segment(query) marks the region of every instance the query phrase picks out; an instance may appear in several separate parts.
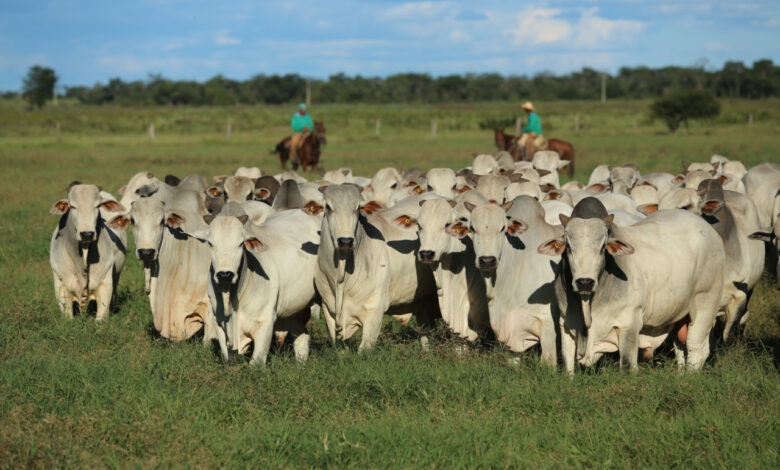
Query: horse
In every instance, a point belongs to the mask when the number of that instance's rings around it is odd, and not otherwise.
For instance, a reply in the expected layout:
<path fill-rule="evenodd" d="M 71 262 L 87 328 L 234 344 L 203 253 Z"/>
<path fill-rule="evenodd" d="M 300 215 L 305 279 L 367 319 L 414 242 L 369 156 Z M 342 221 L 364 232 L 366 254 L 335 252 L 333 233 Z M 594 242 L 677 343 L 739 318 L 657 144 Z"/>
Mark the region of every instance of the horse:
<path fill-rule="evenodd" d="M 304 172 L 309 169 L 316 170 L 319 163 L 321 151 L 321 146 L 325 145 L 327 141 L 326 136 L 326 130 L 323 122 L 315 121 L 313 131 L 307 135 L 301 143 L 297 153 L 297 161 L 291 162 L 293 170 L 297 170 L 300 164 Z M 291 137 L 287 136 L 278 142 L 272 153 L 278 153 L 280 160 L 282 169 L 287 170 L 287 162 L 290 157 L 290 143 Z"/>
<path fill-rule="evenodd" d="M 499 150 L 505 150 L 510 153 L 515 161 L 523 160 L 530 161 L 532 158 L 533 144 L 530 138 L 526 143 L 525 148 L 518 147 L 515 136 L 505 133 L 503 129 L 494 129 L 494 142 Z M 552 138 L 546 141 L 544 149 L 535 149 L 538 150 L 548 150 L 555 151 L 561 159 L 570 161 L 568 168 L 568 173 L 569 177 L 573 177 L 575 160 L 575 151 L 572 145 L 568 142 L 558 139 Z"/>

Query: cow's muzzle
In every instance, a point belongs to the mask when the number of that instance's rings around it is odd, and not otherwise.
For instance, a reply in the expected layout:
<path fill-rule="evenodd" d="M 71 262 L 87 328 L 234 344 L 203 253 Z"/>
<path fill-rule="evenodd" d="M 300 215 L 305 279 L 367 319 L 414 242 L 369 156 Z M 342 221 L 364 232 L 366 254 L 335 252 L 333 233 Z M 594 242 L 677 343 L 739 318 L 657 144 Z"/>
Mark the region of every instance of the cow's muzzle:
<path fill-rule="evenodd" d="M 494 256 L 480 256 L 478 259 L 478 265 L 479 269 L 491 271 L 497 269 L 497 258 Z"/>
<path fill-rule="evenodd" d="M 588 294 L 592 293 L 595 285 L 595 280 L 590 278 L 579 278 L 574 281 L 577 292 L 581 294 Z"/>
<path fill-rule="evenodd" d="M 338 237 L 337 240 L 337 245 L 338 249 L 343 250 L 350 250 L 354 249 L 354 238 L 350 237 Z"/>
<path fill-rule="evenodd" d="M 138 258 L 143 261 L 150 262 L 148 261 L 153 261 L 156 253 L 156 249 L 138 249 L 137 252 Z"/>
<path fill-rule="evenodd" d="M 232 283 L 235 276 L 234 272 L 226 271 L 220 271 L 215 274 L 216 279 L 220 286 L 224 289 L 228 288 Z"/>
<path fill-rule="evenodd" d="M 435 261 L 435 252 L 430 250 L 421 250 L 418 254 L 419 260 L 423 263 L 434 263 Z"/>
<path fill-rule="evenodd" d="M 93 231 L 82 231 L 84 232 L 79 232 L 80 240 L 83 243 L 90 243 L 94 241 L 95 237 L 95 232 Z"/>

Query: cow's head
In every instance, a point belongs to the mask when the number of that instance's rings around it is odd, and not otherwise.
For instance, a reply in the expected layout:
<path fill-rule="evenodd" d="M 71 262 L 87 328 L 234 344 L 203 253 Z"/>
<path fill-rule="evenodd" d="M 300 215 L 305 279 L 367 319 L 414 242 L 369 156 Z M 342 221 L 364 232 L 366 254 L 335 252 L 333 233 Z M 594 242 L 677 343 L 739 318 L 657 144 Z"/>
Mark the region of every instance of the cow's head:
<path fill-rule="evenodd" d="M 577 203 L 570 218 L 562 213 L 559 217 L 564 228 L 564 236 L 544 242 L 538 249 L 540 253 L 555 256 L 565 254 L 571 273 L 573 291 L 583 296 L 590 296 L 599 289 L 599 279 L 606 266 L 606 257 L 607 253 L 613 256 L 628 255 L 634 252 L 633 247 L 627 243 L 611 236 L 613 215 L 609 215 L 601 202 L 594 198 L 588 197 Z"/>
<path fill-rule="evenodd" d="M 60 215 L 68 214 L 68 218 L 72 218 L 72 226 L 75 230 L 75 234 L 81 245 L 86 245 L 95 241 L 97 236 L 97 225 L 102 211 L 109 215 L 114 215 L 106 225 L 114 229 L 125 229 L 127 220 L 122 214 L 126 211 L 123 206 L 107 193 L 103 193 L 98 186 L 81 184 L 76 181 L 69 186 L 67 199 L 62 199 L 56 202 L 49 211 L 53 214 Z"/>
<path fill-rule="evenodd" d="M 239 272 L 245 249 L 254 250 L 261 250 L 265 247 L 254 235 L 246 231 L 244 226 L 248 219 L 248 215 L 232 216 L 219 216 L 205 215 L 203 220 L 209 224 L 208 231 L 190 234 L 195 237 L 206 241 L 209 247 L 213 274 L 213 281 L 224 290 L 229 289 L 231 285 L 237 284 L 239 279 Z"/>
<path fill-rule="evenodd" d="M 252 200 L 254 196 L 255 184 L 255 180 L 242 176 L 230 176 L 225 179 L 223 183 L 224 190 L 227 202 L 232 201 L 240 202 L 247 200 Z"/>
<path fill-rule="evenodd" d="M 328 227 L 328 234 L 322 236 L 329 236 L 333 245 L 337 250 L 350 251 L 354 249 L 361 208 L 360 204 L 361 200 L 360 191 L 355 185 L 347 184 L 340 185 L 330 185 L 321 189 L 324 195 L 325 203 L 325 217 Z M 365 206 L 364 211 L 369 212 L 377 207 L 376 203 L 369 202 Z"/>
<path fill-rule="evenodd" d="M 417 221 L 420 246 L 418 253 L 418 260 L 423 263 L 437 263 L 443 255 L 451 252 L 454 239 L 463 239 L 468 233 L 468 221 L 457 217 L 453 209 L 456 204 L 454 200 L 440 199 L 420 200 L 421 209 Z"/>
<path fill-rule="evenodd" d="M 501 205 L 495 204 L 484 204 L 476 206 L 470 203 L 464 203 L 471 213 L 470 226 L 469 230 L 474 246 L 476 268 L 485 271 L 492 271 L 496 269 L 501 258 L 503 249 L 505 245 L 504 241 L 506 236 L 516 236 L 526 231 L 528 227 L 524 222 L 511 219 L 506 213 L 513 205 L 511 201 Z"/>
<path fill-rule="evenodd" d="M 130 217 L 135 245 L 137 258 L 146 263 L 153 261 L 157 259 L 163 235 L 165 224 L 165 209 L 163 201 L 153 198 L 143 198 L 133 202 L 131 206 Z"/>
<path fill-rule="evenodd" d="M 426 173 L 427 185 L 427 191 L 435 193 L 444 198 L 451 199 L 456 196 L 457 178 L 454 170 L 447 168 L 435 168 L 430 170 Z"/>

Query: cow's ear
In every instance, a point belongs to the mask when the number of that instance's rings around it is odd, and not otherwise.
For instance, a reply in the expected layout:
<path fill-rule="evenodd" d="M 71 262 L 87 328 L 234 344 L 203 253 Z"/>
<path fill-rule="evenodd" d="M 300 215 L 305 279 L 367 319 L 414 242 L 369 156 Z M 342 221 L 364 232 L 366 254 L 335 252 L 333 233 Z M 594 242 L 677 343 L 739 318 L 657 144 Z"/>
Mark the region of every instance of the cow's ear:
<path fill-rule="evenodd" d="M 685 178 L 684 174 L 679 174 L 673 178 L 672 182 L 676 184 L 679 183 L 683 182 Z"/>
<path fill-rule="evenodd" d="M 114 230 L 125 230 L 130 223 L 130 220 L 126 217 L 122 215 L 118 215 L 111 219 L 106 225 L 110 228 Z"/>
<path fill-rule="evenodd" d="M 65 214 L 69 209 L 69 203 L 67 199 L 58 200 L 51 208 L 50 211 L 51 214 L 60 215 Z"/>
<path fill-rule="evenodd" d="M 545 193 L 546 193 L 555 189 L 556 189 L 555 186 L 550 183 L 546 183 L 542 185 L 540 185 L 540 190 Z"/>
<path fill-rule="evenodd" d="M 549 170 L 541 169 L 536 169 L 536 171 L 540 177 L 543 177 L 550 174 L 551 173 Z"/>
<path fill-rule="evenodd" d="M 614 256 L 627 255 L 634 253 L 634 248 L 629 244 L 618 239 L 614 238 L 609 238 L 606 244 L 606 249 L 610 254 Z"/>
<path fill-rule="evenodd" d="M 260 251 L 265 250 L 266 246 L 254 236 L 250 236 L 246 238 L 245 237 L 244 246 L 248 249 L 256 251 Z"/>
<path fill-rule="evenodd" d="M 221 183 L 225 181 L 228 177 L 227 175 L 217 175 L 219 176 L 214 176 L 213 179 L 216 183 Z"/>
<path fill-rule="evenodd" d="M 723 185 L 727 184 L 731 179 L 728 175 L 722 174 L 724 175 L 721 175 L 717 178 L 716 179 Z"/>
<path fill-rule="evenodd" d="M 456 192 L 459 194 L 472 190 L 473 188 L 466 184 L 465 184 L 460 187 L 461 188 L 456 189 Z"/>
<path fill-rule="evenodd" d="M 201 242 L 205 242 L 204 243 L 208 241 L 208 230 L 199 230 L 192 232 L 186 233 L 187 236 L 196 239 Z"/>
<path fill-rule="evenodd" d="M 325 184 L 327 185 L 322 185 L 318 187 L 318 190 L 319 192 L 324 194 L 325 192 L 325 191 L 329 185 Z"/>
<path fill-rule="evenodd" d="M 605 217 L 601 219 L 605 224 L 607 227 L 611 227 L 613 223 L 614 219 L 614 214 L 610 214 Z"/>
<path fill-rule="evenodd" d="M 167 184 L 174 187 L 178 186 L 181 180 L 177 177 L 175 175 L 169 174 L 165 176 L 164 181 Z"/>
<path fill-rule="evenodd" d="M 513 201 L 509 201 L 502 204 L 501 203 L 502 210 L 503 208 L 505 212 L 510 210 L 513 205 Z"/>
<path fill-rule="evenodd" d="M 556 189 L 548 191 L 545 195 L 544 200 L 557 200 L 562 198 L 563 197 L 563 193 L 559 190 L 557 189 Z"/>
<path fill-rule="evenodd" d="M 427 191 L 418 184 L 416 184 L 408 191 L 410 195 L 417 195 L 422 194 L 426 192 Z"/>
<path fill-rule="evenodd" d="M 223 193 L 223 189 L 217 186 L 212 186 L 206 189 L 207 194 L 213 197 L 217 197 L 221 196 Z"/>
<path fill-rule="evenodd" d="M 469 230 L 462 222 L 458 221 L 459 222 L 447 224 L 445 227 L 445 231 L 446 233 L 459 239 L 462 239 L 469 234 Z"/>
<path fill-rule="evenodd" d="M 560 214 L 559 215 L 559 219 L 561 223 L 561 225 L 565 228 L 568 223 L 570 219 L 570 217 L 562 213 Z"/>
<path fill-rule="evenodd" d="M 470 212 L 471 212 L 475 209 L 476 205 L 470 202 L 466 201 L 465 203 L 464 201 L 464 207 Z"/>
<path fill-rule="evenodd" d="M 411 217 L 406 215 L 402 215 L 393 220 L 395 223 L 405 228 L 409 228 L 414 227 L 417 223 L 417 221 Z"/>
<path fill-rule="evenodd" d="M 552 239 L 541 244 L 537 249 L 538 253 L 547 255 L 552 256 L 557 256 L 562 254 L 566 247 L 566 243 L 561 239 Z"/>
<path fill-rule="evenodd" d="M 203 221 L 208 225 L 210 225 L 216 216 L 213 214 L 205 214 L 203 217 Z"/>
<path fill-rule="evenodd" d="M 360 207 L 360 212 L 364 215 L 371 215 L 384 209 L 384 207 L 381 203 L 372 200 L 366 203 Z"/>
<path fill-rule="evenodd" d="M 171 211 L 166 218 L 166 225 L 172 228 L 181 228 L 185 221 L 185 219 L 179 215 Z"/>
<path fill-rule="evenodd" d="M 701 209 L 701 213 L 704 215 L 708 215 L 712 216 L 719 212 L 724 206 L 724 201 L 715 199 L 711 200 L 705 202 Z"/>
<path fill-rule="evenodd" d="M 254 195 L 257 199 L 262 200 L 266 200 L 270 195 L 270 191 L 266 188 L 258 188 L 254 193 Z"/>
<path fill-rule="evenodd" d="M 687 161 L 683 161 L 682 164 L 684 170 L 687 171 L 691 163 Z"/>
<path fill-rule="evenodd" d="M 604 192 L 608 189 L 608 185 L 604 183 L 594 183 L 586 188 L 586 191 L 594 192 L 599 193 Z"/>
<path fill-rule="evenodd" d="M 453 208 L 457 205 L 457 202 L 455 200 L 449 199 L 447 201 L 449 205 Z"/>
<path fill-rule="evenodd" d="M 126 208 L 118 202 L 114 200 L 107 200 L 102 202 L 100 206 L 101 208 L 110 212 L 126 212 Z"/>
<path fill-rule="evenodd" d="M 511 219 L 507 225 L 507 233 L 512 236 L 517 236 L 523 233 L 528 230 L 528 225 L 523 222 L 517 220 Z"/>
<path fill-rule="evenodd" d="M 127 185 L 123 185 L 118 191 L 119 194 L 122 195 L 126 192 Z"/>
<path fill-rule="evenodd" d="M 647 203 L 649 204 L 645 204 L 638 206 L 637 205 L 637 210 L 641 213 L 645 215 L 648 215 L 652 213 L 657 212 L 659 208 L 657 203 Z"/>
<path fill-rule="evenodd" d="M 571 163 L 569 160 L 560 160 L 558 164 L 557 169 L 561 169 L 567 166 Z"/>
<path fill-rule="evenodd" d="M 241 214 L 243 215 L 236 216 L 236 217 L 242 225 L 246 224 L 249 219 L 249 216 L 246 214 Z"/>
<path fill-rule="evenodd" d="M 303 212 L 309 215 L 315 216 L 320 214 L 324 210 L 323 206 L 314 201 L 310 201 L 302 207 Z"/>
<path fill-rule="evenodd" d="M 758 240 L 771 243 L 774 239 L 775 237 L 774 233 L 768 232 L 754 232 L 748 236 L 748 238 L 754 240 Z"/>

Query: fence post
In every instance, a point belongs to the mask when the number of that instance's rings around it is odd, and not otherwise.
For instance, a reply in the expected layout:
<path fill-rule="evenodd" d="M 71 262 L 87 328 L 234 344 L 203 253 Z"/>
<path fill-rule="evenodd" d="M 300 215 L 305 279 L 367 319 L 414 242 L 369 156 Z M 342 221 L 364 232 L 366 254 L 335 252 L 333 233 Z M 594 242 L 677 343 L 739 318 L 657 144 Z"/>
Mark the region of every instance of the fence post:
<path fill-rule="evenodd" d="M 375 129 L 375 136 L 379 137 L 380 135 L 381 125 L 381 121 L 378 117 L 376 120 Z"/>
<path fill-rule="evenodd" d="M 437 119 L 432 119 L 431 124 L 431 136 L 434 137 L 436 136 L 438 127 L 438 123 Z"/>
<path fill-rule="evenodd" d="M 748 115 L 748 125 L 752 125 L 753 123 L 753 116 L 752 112 L 749 112 Z"/>
<path fill-rule="evenodd" d="M 232 120 L 228 120 L 228 122 L 226 128 L 226 137 L 229 138 L 231 137 L 232 133 Z"/>
<path fill-rule="evenodd" d="M 155 138 L 155 130 L 154 125 L 153 123 L 149 125 L 148 130 L 148 135 L 151 142 L 153 142 Z"/>
<path fill-rule="evenodd" d="M 519 116 L 516 118 L 515 127 L 515 133 L 516 137 L 521 135 L 522 127 L 522 118 L 523 117 Z"/>
<path fill-rule="evenodd" d="M 575 113 L 574 124 L 574 128 L 575 132 L 578 132 L 579 130 L 579 124 L 580 116 L 578 112 L 576 115 Z"/>
<path fill-rule="evenodd" d="M 58 143 L 61 142 L 61 127 L 60 122 L 57 122 L 56 125 L 56 140 Z"/>

